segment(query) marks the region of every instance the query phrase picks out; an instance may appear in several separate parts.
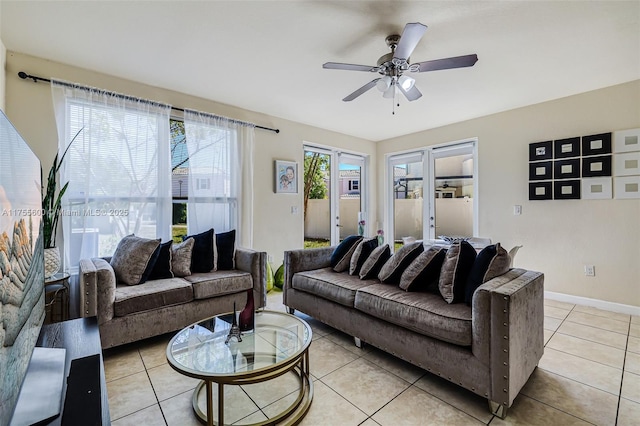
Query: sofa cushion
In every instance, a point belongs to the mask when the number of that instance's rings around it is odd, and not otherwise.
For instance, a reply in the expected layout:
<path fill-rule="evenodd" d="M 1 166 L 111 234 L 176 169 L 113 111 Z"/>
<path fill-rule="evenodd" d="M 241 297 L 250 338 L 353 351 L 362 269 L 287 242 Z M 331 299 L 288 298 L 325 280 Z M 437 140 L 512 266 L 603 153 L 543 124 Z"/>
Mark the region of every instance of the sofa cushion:
<path fill-rule="evenodd" d="M 380 270 L 391 256 L 389 244 L 384 244 L 386 245 L 376 247 L 369 256 L 362 266 L 359 276 L 361 280 L 366 280 L 374 278 L 377 278 Z"/>
<path fill-rule="evenodd" d="M 349 275 L 358 275 L 364 263 L 367 259 L 371 253 L 378 245 L 378 241 L 376 237 L 373 238 L 361 240 L 357 245 L 353 254 L 351 258 L 349 270 Z"/>
<path fill-rule="evenodd" d="M 205 273 L 195 273 L 184 278 L 192 284 L 194 299 L 203 299 L 245 291 L 253 287 L 253 281 L 250 273 L 237 270 L 226 270 L 222 271 L 213 271 Z"/>
<path fill-rule="evenodd" d="M 114 312 L 115 316 L 125 316 L 133 313 L 151 310 L 167 306 L 180 304 L 189 302 L 193 300 L 193 290 L 191 284 L 183 279 L 179 278 L 171 278 L 169 279 L 164 279 L 149 281 L 144 284 L 135 286 L 118 285 L 115 290 L 115 295 Z"/>
<path fill-rule="evenodd" d="M 410 265 L 406 268 L 401 277 L 399 287 L 406 291 L 427 291 L 439 293 L 438 288 L 438 281 L 442 264 L 446 256 L 446 249 L 433 246 L 418 255 Z"/>
<path fill-rule="evenodd" d="M 208 272 L 214 269 L 215 265 L 214 260 L 214 230 L 212 229 L 196 235 L 183 237 L 183 241 L 193 237 L 194 241 L 194 245 L 191 260 L 191 273 L 200 272 Z"/>
<path fill-rule="evenodd" d="M 481 250 L 478 254 L 472 266 L 467 280 L 465 292 L 465 302 L 470 305 L 475 291 L 479 286 L 488 281 L 507 272 L 510 268 L 511 259 L 507 251 L 501 247 L 500 243 L 495 243 L 497 244 L 488 246 Z"/>
<path fill-rule="evenodd" d="M 195 242 L 193 238 L 189 238 L 178 244 L 172 244 L 171 248 L 172 250 L 172 259 L 171 261 L 172 271 L 175 277 L 183 277 L 191 275 L 191 262 L 193 247 Z"/>
<path fill-rule="evenodd" d="M 356 244 L 364 237 L 355 235 L 351 235 L 342 240 L 334 250 L 330 258 L 330 265 L 334 268 L 347 256 L 349 262 Z M 347 269 L 349 264 L 347 263 Z"/>
<path fill-rule="evenodd" d="M 378 275 L 380 282 L 392 284 L 399 284 L 402 274 L 405 270 L 418 255 L 424 251 L 424 245 L 420 242 L 416 242 L 414 243 L 402 246 L 382 267 Z"/>
<path fill-rule="evenodd" d="M 418 333 L 463 346 L 470 346 L 472 341 L 472 312 L 470 307 L 465 304 L 447 304 L 439 294 L 420 292 L 407 292 L 397 287 L 384 284 L 372 284 L 357 291 L 355 299 L 355 308 L 375 317 L 406 328 Z"/>
<path fill-rule="evenodd" d="M 171 267 L 172 251 L 171 249 L 173 242 L 169 241 L 160 245 L 156 250 L 158 251 L 158 256 L 149 276 L 149 280 L 152 280 L 168 278 L 174 278 Z"/>
<path fill-rule="evenodd" d="M 474 262 L 476 255 L 475 249 L 466 241 L 455 242 L 448 250 L 446 258 L 441 269 L 439 280 L 439 289 L 442 296 L 447 303 L 456 303 L 463 302 L 465 298 L 465 288 L 468 276 Z"/>
<path fill-rule="evenodd" d="M 334 269 L 335 272 L 341 272 L 348 271 L 353 253 L 354 253 L 359 243 L 363 238 L 362 236 L 351 236 L 344 240 L 343 239 L 343 243 L 348 239 L 352 239 L 343 246 L 349 248 L 345 251 L 340 251 L 344 253 L 340 258 L 339 261 L 335 264 Z M 336 250 L 337 252 L 339 247 L 343 244 L 341 243 Z M 331 258 L 333 260 L 333 254 Z"/>
<path fill-rule="evenodd" d="M 376 280 L 364 281 L 355 276 L 352 276 L 346 273 L 336 273 L 331 267 L 295 273 L 292 282 L 292 287 L 297 290 L 304 291 L 349 307 L 353 307 L 356 293 L 357 290 L 365 287 L 374 283 L 380 283 Z"/>
<path fill-rule="evenodd" d="M 148 278 L 158 254 L 156 251 L 160 243 L 161 239 L 149 239 L 138 237 L 132 234 L 124 237 L 119 243 L 110 261 L 110 263 L 115 273 L 117 282 L 129 285 L 136 285 L 144 283 Z"/>
<path fill-rule="evenodd" d="M 234 263 L 236 230 L 232 230 L 228 232 L 215 234 L 215 256 L 215 270 L 233 270 L 235 266 Z"/>

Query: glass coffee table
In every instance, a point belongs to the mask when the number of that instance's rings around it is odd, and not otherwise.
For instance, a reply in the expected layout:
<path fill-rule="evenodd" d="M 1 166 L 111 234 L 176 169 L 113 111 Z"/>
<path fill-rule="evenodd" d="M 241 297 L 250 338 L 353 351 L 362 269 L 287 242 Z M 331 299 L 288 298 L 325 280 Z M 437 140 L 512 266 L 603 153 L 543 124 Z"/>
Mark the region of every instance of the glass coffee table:
<path fill-rule="evenodd" d="M 234 338 L 225 343 L 231 327 L 233 314 L 220 315 L 212 317 L 191 325 L 180 331 L 171 340 L 166 350 L 167 360 L 173 369 L 184 375 L 203 380 L 195 389 L 193 397 L 193 408 L 200 420 L 210 425 L 224 425 L 224 385 L 242 385 L 267 381 L 291 372 L 299 378 L 299 394 L 293 403 L 279 414 L 254 425 L 262 425 L 279 423 L 296 424 L 302 419 L 310 407 L 313 396 L 313 386 L 309 373 L 309 349 L 312 338 L 311 328 L 306 322 L 296 316 L 285 313 L 265 310 L 255 313 L 255 329 L 250 332 L 243 332 L 241 343 Z M 218 420 L 214 421 L 213 383 L 217 383 L 218 391 Z M 206 392 L 206 414 L 201 408 L 197 400 L 204 388 Z"/>

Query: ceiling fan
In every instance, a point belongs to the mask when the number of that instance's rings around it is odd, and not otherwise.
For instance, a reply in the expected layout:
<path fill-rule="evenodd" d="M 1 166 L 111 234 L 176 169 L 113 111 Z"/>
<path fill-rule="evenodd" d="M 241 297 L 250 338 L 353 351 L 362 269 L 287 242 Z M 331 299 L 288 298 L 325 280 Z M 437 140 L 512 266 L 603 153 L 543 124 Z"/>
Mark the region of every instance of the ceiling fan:
<path fill-rule="evenodd" d="M 401 35 L 391 35 L 386 38 L 386 42 L 392 51 L 380 57 L 376 66 L 361 65 L 329 62 L 323 64 L 323 68 L 355 71 L 376 72 L 383 76 L 371 81 L 341 100 L 347 102 L 352 101 L 375 86 L 382 92 L 385 98 L 394 98 L 398 89 L 410 102 L 418 99 L 423 95 L 415 85 L 415 80 L 411 77 L 403 74 L 407 72 L 423 72 L 474 66 L 478 59 L 476 54 L 453 57 L 410 64 L 410 56 L 427 29 L 426 25 L 419 23 L 407 23 Z"/>

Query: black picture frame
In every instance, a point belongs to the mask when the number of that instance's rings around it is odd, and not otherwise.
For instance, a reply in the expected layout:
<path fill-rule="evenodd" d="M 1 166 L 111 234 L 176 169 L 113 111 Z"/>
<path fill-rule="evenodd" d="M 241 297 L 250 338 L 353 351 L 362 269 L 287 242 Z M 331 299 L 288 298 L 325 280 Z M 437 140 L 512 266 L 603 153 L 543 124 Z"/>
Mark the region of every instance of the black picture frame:
<path fill-rule="evenodd" d="M 540 182 L 529 182 L 529 200 L 553 200 L 552 187 L 552 181 L 542 181 Z"/>
<path fill-rule="evenodd" d="M 574 137 L 570 138 L 556 140 L 554 142 L 554 159 L 576 157 L 580 156 L 580 137 Z"/>
<path fill-rule="evenodd" d="M 529 161 L 549 160 L 553 158 L 552 141 L 545 141 L 543 142 L 529 143 Z"/>
<path fill-rule="evenodd" d="M 607 132 L 609 133 L 604 133 L 586 136 L 582 136 L 582 155 L 585 156 L 608 154 L 612 153 L 612 136 L 611 132 Z"/>
<path fill-rule="evenodd" d="M 572 179 L 579 178 L 581 170 L 580 165 L 580 158 L 571 158 L 573 159 L 557 160 L 553 161 L 554 179 Z"/>
<path fill-rule="evenodd" d="M 553 190 L 554 196 L 554 200 L 560 200 L 581 199 L 581 182 L 578 178 L 577 180 L 568 180 L 554 181 L 554 186 Z"/>
<path fill-rule="evenodd" d="M 533 162 L 529 163 L 529 180 L 531 181 L 548 180 L 552 179 L 553 171 L 553 161 L 544 161 L 542 162 Z"/>
<path fill-rule="evenodd" d="M 612 155 L 602 155 L 604 156 L 586 157 L 582 157 L 582 177 L 605 177 L 612 176 Z"/>

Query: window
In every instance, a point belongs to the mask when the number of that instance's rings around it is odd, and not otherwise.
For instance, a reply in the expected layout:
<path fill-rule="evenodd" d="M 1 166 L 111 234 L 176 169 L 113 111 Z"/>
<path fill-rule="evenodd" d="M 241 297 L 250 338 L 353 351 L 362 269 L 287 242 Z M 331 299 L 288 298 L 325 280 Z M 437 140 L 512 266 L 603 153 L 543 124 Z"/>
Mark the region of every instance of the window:
<path fill-rule="evenodd" d="M 349 189 L 349 191 L 359 191 L 359 180 L 350 180 L 348 185 Z"/>
<path fill-rule="evenodd" d="M 211 179 L 209 178 L 198 178 L 196 179 L 197 185 L 197 189 L 200 190 L 207 190 L 211 188 Z"/>

